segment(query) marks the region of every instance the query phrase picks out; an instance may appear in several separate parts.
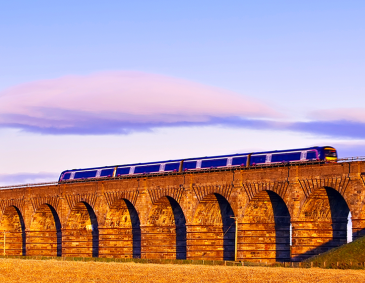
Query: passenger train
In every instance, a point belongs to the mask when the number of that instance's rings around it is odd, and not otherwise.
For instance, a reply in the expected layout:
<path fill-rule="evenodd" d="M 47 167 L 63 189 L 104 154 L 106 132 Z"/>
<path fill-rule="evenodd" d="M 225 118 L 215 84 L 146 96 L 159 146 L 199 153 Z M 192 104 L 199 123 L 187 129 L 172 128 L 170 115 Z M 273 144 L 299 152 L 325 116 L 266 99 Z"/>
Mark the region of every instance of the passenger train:
<path fill-rule="evenodd" d="M 101 167 L 80 169 L 75 169 L 63 171 L 60 176 L 59 182 L 75 180 L 87 179 L 121 177 L 119 176 L 172 172 L 177 172 L 217 168 L 241 167 L 251 167 L 259 165 L 265 165 L 285 163 L 314 161 L 337 162 L 337 152 L 335 148 L 328 146 L 316 147 L 285 150 L 226 155 L 194 158 L 173 160 L 154 162 Z"/>

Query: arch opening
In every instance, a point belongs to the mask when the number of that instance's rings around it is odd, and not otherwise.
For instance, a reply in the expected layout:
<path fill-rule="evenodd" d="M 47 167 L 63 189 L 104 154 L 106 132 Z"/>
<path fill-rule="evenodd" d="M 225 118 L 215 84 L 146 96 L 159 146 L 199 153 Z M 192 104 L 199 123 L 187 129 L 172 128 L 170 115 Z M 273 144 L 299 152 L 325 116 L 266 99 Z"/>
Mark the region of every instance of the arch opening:
<path fill-rule="evenodd" d="M 139 216 L 135 208 L 132 203 L 125 199 L 120 199 L 111 205 L 106 217 L 105 226 L 99 228 L 100 232 L 100 257 L 112 257 L 135 258 L 141 258 L 141 233 Z"/>
<path fill-rule="evenodd" d="M 206 196 L 199 202 L 194 218 L 193 224 L 188 226 L 188 259 L 223 260 L 235 260 L 235 220 L 231 217 L 235 216 L 229 203 L 222 195 L 214 193 Z"/>
<path fill-rule="evenodd" d="M 142 258 L 184 259 L 186 259 L 186 220 L 183 212 L 177 201 L 170 197 L 166 196 L 159 199 L 153 206 L 149 214 L 146 226 L 142 228 Z"/>
<path fill-rule="evenodd" d="M 340 193 L 329 187 L 323 187 L 313 191 L 305 202 L 301 211 L 299 219 L 293 222 L 292 249 L 292 256 L 293 260 L 303 260 L 310 257 L 327 251 L 331 249 L 347 243 L 347 230 L 348 218 L 350 210 L 346 202 Z"/>
<path fill-rule="evenodd" d="M 241 222 L 239 232 L 238 255 L 238 259 L 259 262 L 281 262 L 290 261 L 290 215 L 287 206 L 281 197 L 274 192 L 266 190 L 259 193 L 253 197 L 245 211 L 242 223 Z"/>
<path fill-rule="evenodd" d="M 17 207 L 13 206 L 8 206 L 5 210 L 1 219 L 0 226 L 0 235 L 2 236 L 0 240 L 0 245 L 4 248 L 4 232 L 5 234 L 5 251 L 6 255 L 26 255 L 26 243 L 25 226 L 24 221 L 22 215 L 20 211 Z"/>
<path fill-rule="evenodd" d="M 36 212 L 33 216 L 29 231 L 27 233 L 27 254 L 30 255 L 55 256 L 62 256 L 62 238 L 61 225 L 60 220 L 56 211 L 51 205 L 47 204 L 43 204 L 38 208 Z"/>
<path fill-rule="evenodd" d="M 349 243 L 353 241 L 353 236 L 352 229 L 353 231 L 352 219 L 352 215 L 350 211 L 348 216 L 347 231 L 347 243 Z"/>
<path fill-rule="evenodd" d="M 99 230 L 97 218 L 95 212 L 89 204 L 85 202 L 79 202 L 72 209 L 68 218 L 67 223 L 62 236 L 63 247 L 62 248 L 62 254 L 65 256 L 96 257 L 98 257 L 99 253 Z"/>

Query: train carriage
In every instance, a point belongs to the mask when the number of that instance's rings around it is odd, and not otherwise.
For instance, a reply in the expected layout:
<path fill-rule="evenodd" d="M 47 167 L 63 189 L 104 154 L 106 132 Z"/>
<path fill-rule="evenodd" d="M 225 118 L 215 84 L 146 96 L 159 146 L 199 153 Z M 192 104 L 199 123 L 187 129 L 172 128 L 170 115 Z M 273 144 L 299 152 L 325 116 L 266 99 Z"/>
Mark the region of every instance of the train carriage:
<path fill-rule="evenodd" d="M 317 161 L 333 162 L 337 162 L 337 152 L 335 148 L 330 146 L 314 147 L 287 150 L 260 152 L 204 157 L 154 162 L 101 167 L 66 170 L 60 174 L 59 182 L 75 180 L 119 177 L 125 175 L 151 174 L 169 172 L 177 172 L 208 169 L 240 166 L 251 167 L 259 165 L 265 165 L 285 163 Z"/>

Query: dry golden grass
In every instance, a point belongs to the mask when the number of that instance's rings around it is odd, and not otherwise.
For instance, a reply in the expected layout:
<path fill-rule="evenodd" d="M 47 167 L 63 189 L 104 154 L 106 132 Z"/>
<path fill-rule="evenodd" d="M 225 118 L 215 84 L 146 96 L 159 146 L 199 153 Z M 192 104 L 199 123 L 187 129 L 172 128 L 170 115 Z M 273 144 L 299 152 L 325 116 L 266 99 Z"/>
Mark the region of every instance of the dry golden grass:
<path fill-rule="evenodd" d="M 365 282 L 365 271 L 361 270 L 327 270 L 316 268 L 309 269 L 252 267 L 207 266 L 191 265 L 153 264 L 123 263 L 81 262 L 46 260 L 30 260 L 8 259 L 0 259 L 0 282 L 113 282 L 207 282 L 211 283 L 216 282 Z"/>

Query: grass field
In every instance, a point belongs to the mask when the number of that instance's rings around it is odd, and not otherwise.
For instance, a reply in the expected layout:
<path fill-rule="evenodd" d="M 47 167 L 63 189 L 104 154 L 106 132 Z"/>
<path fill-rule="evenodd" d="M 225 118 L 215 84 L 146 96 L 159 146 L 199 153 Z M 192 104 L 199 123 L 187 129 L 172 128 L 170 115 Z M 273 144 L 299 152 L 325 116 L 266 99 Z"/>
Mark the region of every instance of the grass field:
<path fill-rule="evenodd" d="M 317 256 L 312 257 L 305 261 L 306 264 L 312 262 L 314 266 L 323 266 L 324 263 L 326 263 L 326 267 L 341 268 L 354 268 L 360 265 L 364 267 L 365 259 L 365 237 L 362 237 L 352 242 L 347 244 L 331 250 Z"/>
<path fill-rule="evenodd" d="M 114 282 L 207 282 L 211 283 L 216 282 L 365 282 L 365 270 L 341 270 L 310 268 L 311 269 L 297 268 L 267 267 L 242 267 L 187 265 L 120 263 L 86 262 L 63 261 L 49 260 L 32 260 L 10 259 L 0 259 L 0 282 Z"/>

